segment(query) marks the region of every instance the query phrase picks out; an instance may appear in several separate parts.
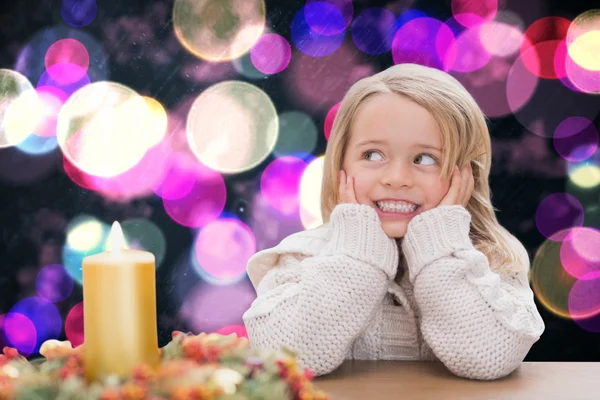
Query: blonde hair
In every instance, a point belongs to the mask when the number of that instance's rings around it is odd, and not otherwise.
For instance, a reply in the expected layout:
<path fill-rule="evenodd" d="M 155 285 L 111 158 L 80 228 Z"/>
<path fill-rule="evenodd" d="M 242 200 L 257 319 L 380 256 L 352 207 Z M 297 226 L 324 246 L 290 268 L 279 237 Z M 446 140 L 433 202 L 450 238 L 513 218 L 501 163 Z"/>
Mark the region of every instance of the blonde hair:
<path fill-rule="evenodd" d="M 495 214 L 496 208 L 492 206 L 488 179 L 491 167 L 491 140 L 484 114 L 468 91 L 453 77 L 439 70 L 414 64 L 399 64 L 357 82 L 351 87 L 343 99 L 334 121 L 330 137 L 325 154 L 321 199 L 321 213 L 324 222 L 328 222 L 331 213 L 338 201 L 339 176 L 338 172 L 342 167 L 344 153 L 349 140 L 352 123 L 359 107 L 365 100 L 382 93 L 396 93 L 409 99 L 427 110 L 436 120 L 442 133 L 443 163 L 441 170 L 442 177 L 448 180 L 455 165 L 464 166 L 467 162 L 471 162 L 475 182 L 473 194 L 466 207 L 471 215 L 471 225 L 470 236 L 475 247 L 486 256 L 496 271 L 507 268 L 514 272 L 527 273 L 529 266 L 529 257 L 522 244 L 504 228 L 498 222 Z"/>

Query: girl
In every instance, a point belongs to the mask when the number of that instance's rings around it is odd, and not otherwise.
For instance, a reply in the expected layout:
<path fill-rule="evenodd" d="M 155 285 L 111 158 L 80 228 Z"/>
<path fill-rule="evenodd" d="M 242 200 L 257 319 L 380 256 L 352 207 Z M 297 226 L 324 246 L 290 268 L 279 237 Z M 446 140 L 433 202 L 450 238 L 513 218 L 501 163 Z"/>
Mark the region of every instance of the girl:
<path fill-rule="evenodd" d="M 402 63 L 352 85 L 338 111 L 325 155 L 321 202 L 324 225 L 291 235 L 274 248 L 260 251 L 249 260 L 247 271 L 258 296 L 243 317 L 252 346 L 274 349 L 284 346 L 297 352 L 300 363 L 320 376 L 334 370 L 346 359 L 439 360 L 456 376 L 484 380 L 502 378 L 517 368 L 545 328 L 534 302 L 528 279 L 529 257 L 522 244 L 498 223 L 491 203 L 488 179 L 491 163 L 491 142 L 484 115 L 468 92 L 451 76 L 434 68 Z"/>

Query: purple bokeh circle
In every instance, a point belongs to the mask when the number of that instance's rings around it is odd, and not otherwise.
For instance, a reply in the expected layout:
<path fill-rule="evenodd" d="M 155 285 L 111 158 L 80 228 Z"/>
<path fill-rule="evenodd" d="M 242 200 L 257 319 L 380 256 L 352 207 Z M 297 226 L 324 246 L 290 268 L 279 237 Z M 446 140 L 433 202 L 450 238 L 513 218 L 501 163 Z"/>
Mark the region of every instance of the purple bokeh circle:
<path fill-rule="evenodd" d="M 250 56 L 253 66 L 259 71 L 265 74 L 270 75 L 278 73 L 286 69 L 290 62 L 292 54 L 291 47 L 285 38 L 277 34 L 269 33 L 261 36 L 261 37 L 251 50 Z"/>
<path fill-rule="evenodd" d="M 571 117 L 566 119 L 558 125 L 554 133 L 554 146 L 557 152 L 565 159 L 572 162 L 579 162 L 587 159 L 595 153 L 598 147 L 598 131 L 592 121 L 583 117 Z"/>
<path fill-rule="evenodd" d="M 386 9 L 377 7 L 373 7 L 362 11 L 356 18 L 352 24 L 351 29 L 352 39 L 358 49 L 370 55 L 376 55 L 384 53 L 391 49 L 396 29 L 396 18 L 392 12 Z"/>
<path fill-rule="evenodd" d="M 544 198 L 538 206 L 535 216 L 536 225 L 540 233 L 545 237 L 551 240 L 558 241 L 564 240 L 569 235 L 554 235 L 559 231 L 582 226 L 584 219 L 584 213 L 582 203 L 575 197 L 567 193 L 554 193 Z"/>
<path fill-rule="evenodd" d="M 299 202 L 299 192 L 302 175 L 307 165 L 305 161 L 299 158 L 291 156 L 285 156 L 276 159 L 268 165 L 262 173 L 260 183 L 261 193 L 266 201 L 273 207 L 286 216 L 298 212 Z"/>
<path fill-rule="evenodd" d="M 310 27 L 306 20 L 305 13 L 306 7 L 302 7 L 295 15 L 292 21 L 291 28 L 291 32 L 292 40 L 298 49 L 309 56 L 318 57 L 323 57 L 333 53 L 340 47 L 344 39 L 345 31 L 335 35 L 323 35 L 316 32 Z"/>
<path fill-rule="evenodd" d="M 96 17 L 98 8 L 96 0 L 63 0 L 61 8 L 61 14 L 64 20 L 70 25 L 76 28 L 81 28 L 90 24 Z"/>
<path fill-rule="evenodd" d="M 307 22 L 316 33 L 328 36 L 340 34 L 351 24 L 354 12 L 354 8 L 352 0 L 306 0 L 305 4 L 312 16 L 307 16 Z M 340 15 L 342 19 L 340 21 Z"/>
<path fill-rule="evenodd" d="M 60 302 L 64 300 L 71 294 L 74 284 L 73 278 L 64 266 L 60 264 L 53 264 L 45 267 L 38 273 L 36 280 L 36 290 L 39 296 L 54 303 Z"/>
<path fill-rule="evenodd" d="M 409 63 L 413 63 L 431 67 L 445 71 L 449 71 L 452 67 L 456 58 L 456 47 L 454 34 L 450 28 L 445 24 L 438 20 L 433 18 L 424 17 L 422 18 L 417 18 L 405 23 L 395 34 L 392 46 L 392 55 L 394 64 Z"/>
<path fill-rule="evenodd" d="M 5 322 L 5 331 L 9 340 L 11 335 L 17 334 L 14 332 L 10 332 L 8 328 L 10 319 L 13 314 L 20 314 L 26 317 L 32 322 L 35 327 L 36 336 L 35 341 L 35 346 L 32 352 L 38 352 L 40 347 L 46 340 L 59 338 L 62 328 L 62 319 L 58 310 L 54 304 L 44 298 L 38 297 L 29 297 L 19 301 L 13 306 L 7 315 Z"/>
<path fill-rule="evenodd" d="M 48 86 L 56 88 L 64 92 L 68 97 L 79 89 L 85 86 L 91 82 L 89 77 L 85 70 L 78 65 L 70 63 L 66 63 L 58 63 L 53 65 L 44 72 L 38 81 L 37 87 Z M 64 78 L 66 77 L 70 77 L 70 79 Z"/>

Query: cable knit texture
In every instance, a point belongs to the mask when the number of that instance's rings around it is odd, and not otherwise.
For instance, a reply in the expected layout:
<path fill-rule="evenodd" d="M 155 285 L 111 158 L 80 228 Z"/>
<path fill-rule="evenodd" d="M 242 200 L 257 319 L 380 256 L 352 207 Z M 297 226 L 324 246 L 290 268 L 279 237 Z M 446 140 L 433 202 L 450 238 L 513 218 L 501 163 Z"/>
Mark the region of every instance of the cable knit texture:
<path fill-rule="evenodd" d="M 485 255 L 475 249 L 469 238 L 470 214 L 462 206 L 443 206 L 421 213 L 410 222 L 406 236 L 398 243 L 385 235 L 375 210 L 365 205 L 341 204 L 334 209 L 329 224 L 289 236 L 276 247 L 258 252 L 248 262 L 248 274 L 257 292 L 257 298 L 243 317 L 252 346 L 270 349 L 289 348 L 297 352 L 301 364 L 320 375 L 333 371 L 346 359 L 426 360 L 441 361 L 456 376 L 473 379 L 490 380 L 506 376 L 517 368 L 544 330 L 544 324 L 536 308 L 527 277 L 527 268 L 503 268 L 502 271 L 523 271 L 500 275 L 492 271 Z M 398 266 L 407 270 L 400 283 L 394 282 Z M 520 247 L 514 251 L 523 252 L 522 244 L 515 240 Z"/>

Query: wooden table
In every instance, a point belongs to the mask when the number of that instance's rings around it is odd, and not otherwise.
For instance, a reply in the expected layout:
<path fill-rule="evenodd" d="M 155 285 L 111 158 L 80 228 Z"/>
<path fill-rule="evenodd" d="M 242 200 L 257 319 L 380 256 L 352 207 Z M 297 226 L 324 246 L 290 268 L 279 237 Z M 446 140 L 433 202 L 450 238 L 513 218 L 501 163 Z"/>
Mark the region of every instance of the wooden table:
<path fill-rule="evenodd" d="M 405 399 L 415 400 L 458 399 L 462 400 L 477 399 L 493 400 L 497 399 L 522 400 L 550 399 L 563 400 L 589 400 L 600 399 L 600 363 L 570 362 L 526 362 L 507 377 L 493 381 L 478 381 L 465 379 L 454 376 L 439 362 L 381 361 L 345 361 L 339 368 L 329 375 L 315 378 L 314 383 L 317 388 L 326 392 L 332 400 L 371 399 Z"/>

